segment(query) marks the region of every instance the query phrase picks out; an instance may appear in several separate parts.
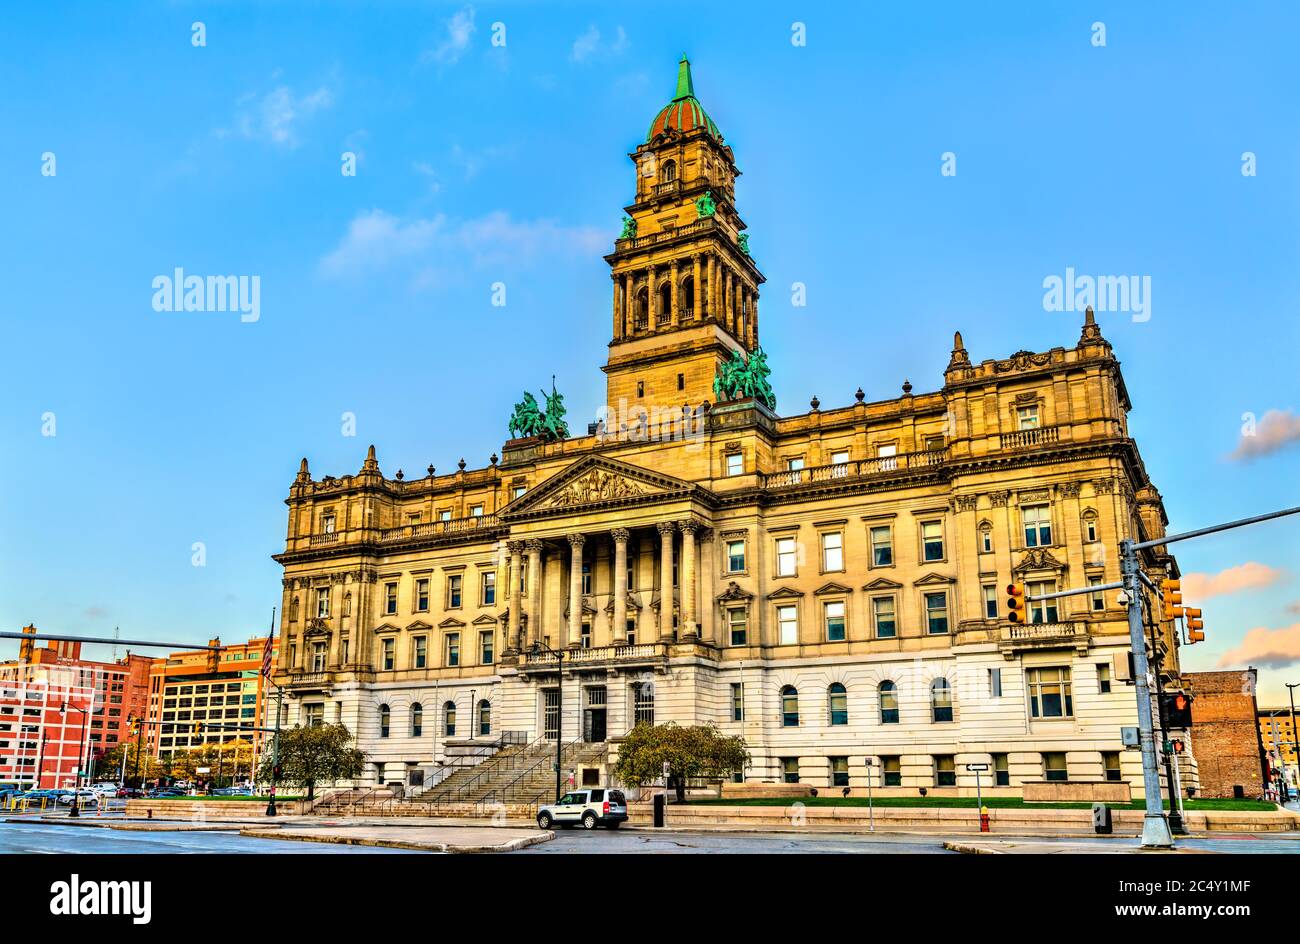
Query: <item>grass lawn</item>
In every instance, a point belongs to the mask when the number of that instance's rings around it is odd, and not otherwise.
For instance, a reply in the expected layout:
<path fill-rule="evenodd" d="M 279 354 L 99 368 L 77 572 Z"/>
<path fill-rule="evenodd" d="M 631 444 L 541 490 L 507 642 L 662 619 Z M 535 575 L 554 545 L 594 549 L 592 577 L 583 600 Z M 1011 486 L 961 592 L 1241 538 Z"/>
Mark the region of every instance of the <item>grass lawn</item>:
<path fill-rule="evenodd" d="M 774 798 L 712 799 L 688 801 L 694 805 L 751 806 L 788 807 L 797 802 L 810 807 L 868 807 L 868 797 L 835 797 L 820 796 L 797 798 Z M 878 808 L 976 808 L 977 802 L 974 797 L 895 797 L 875 797 L 873 805 Z M 1241 812 L 1270 811 L 1277 809 L 1276 804 L 1250 799 L 1186 799 L 1182 802 L 1186 811 L 1236 811 Z M 1091 803 L 1027 803 L 1019 797 L 987 797 L 982 802 L 990 809 L 1041 808 L 1090 809 Z M 1145 808 L 1142 800 L 1132 800 L 1126 808 L 1140 810 Z M 1125 808 L 1124 804 L 1109 803 L 1110 808 Z"/>

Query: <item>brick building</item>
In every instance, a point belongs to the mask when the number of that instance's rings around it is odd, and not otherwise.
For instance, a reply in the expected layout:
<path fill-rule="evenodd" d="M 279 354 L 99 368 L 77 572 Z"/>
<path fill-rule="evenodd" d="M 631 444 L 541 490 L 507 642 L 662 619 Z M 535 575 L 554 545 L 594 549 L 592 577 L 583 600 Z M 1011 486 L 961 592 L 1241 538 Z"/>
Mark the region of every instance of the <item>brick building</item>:
<path fill-rule="evenodd" d="M 1206 797 L 1259 796 L 1263 794 L 1267 776 L 1258 723 L 1258 707 L 1256 697 L 1257 669 L 1249 668 L 1245 670 L 1214 672 L 1183 672 L 1182 677 L 1185 688 L 1193 695 L 1191 732 L 1199 768 L 1200 794 Z"/>

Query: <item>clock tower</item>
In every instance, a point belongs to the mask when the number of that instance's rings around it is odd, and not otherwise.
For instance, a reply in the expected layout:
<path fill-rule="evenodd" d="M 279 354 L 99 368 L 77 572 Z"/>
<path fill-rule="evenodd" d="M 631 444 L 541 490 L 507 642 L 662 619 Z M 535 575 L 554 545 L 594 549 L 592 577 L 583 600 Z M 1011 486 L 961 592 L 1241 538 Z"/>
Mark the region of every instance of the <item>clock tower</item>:
<path fill-rule="evenodd" d="M 745 225 L 735 206 L 735 180 L 739 175 L 732 150 L 695 95 L 690 64 L 684 55 L 680 62 L 675 97 L 654 116 L 645 141 L 629 155 L 635 167 L 635 192 L 613 252 L 605 257 L 613 273 L 613 328 L 607 365 L 607 403 L 612 411 L 693 406 L 715 399 L 713 384 L 719 366 L 739 351 L 746 357 L 758 347 L 758 288 L 765 279 L 749 253 Z"/>

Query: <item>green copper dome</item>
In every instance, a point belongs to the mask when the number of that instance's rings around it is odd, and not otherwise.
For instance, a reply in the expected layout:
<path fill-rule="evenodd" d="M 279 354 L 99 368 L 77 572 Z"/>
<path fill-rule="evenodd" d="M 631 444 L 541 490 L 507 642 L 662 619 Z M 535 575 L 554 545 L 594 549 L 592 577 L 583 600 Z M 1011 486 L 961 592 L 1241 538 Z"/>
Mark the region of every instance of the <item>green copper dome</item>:
<path fill-rule="evenodd" d="M 658 112 L 651 124 L 647 137 L 647 142 L 667 129 L 674 129 L 681 132 L 687 132 L 703 127 L 717 140 L 723 139 L 721 133 L 695 96 L 689 60 L 684 55 L 680 61 L 676 92 L 672 101 Z"/>

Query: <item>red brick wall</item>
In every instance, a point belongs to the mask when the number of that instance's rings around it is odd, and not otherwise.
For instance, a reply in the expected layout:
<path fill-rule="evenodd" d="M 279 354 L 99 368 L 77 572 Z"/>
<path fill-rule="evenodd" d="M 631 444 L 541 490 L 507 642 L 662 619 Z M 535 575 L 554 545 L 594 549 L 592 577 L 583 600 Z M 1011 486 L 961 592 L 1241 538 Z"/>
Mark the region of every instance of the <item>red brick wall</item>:
<path fill-rule="evenodd" d="M 1193 696 L 1191 740 L 1198 767 L 1202 797 L 1233 797 L 1235 786 L 1240 785 L 1246 797 L 1259 797 L 1264 789 L 1255 692 L 1257 671 L 1252 668 L 1243 671 L 1183 673 L 1180 678 Z"/>

